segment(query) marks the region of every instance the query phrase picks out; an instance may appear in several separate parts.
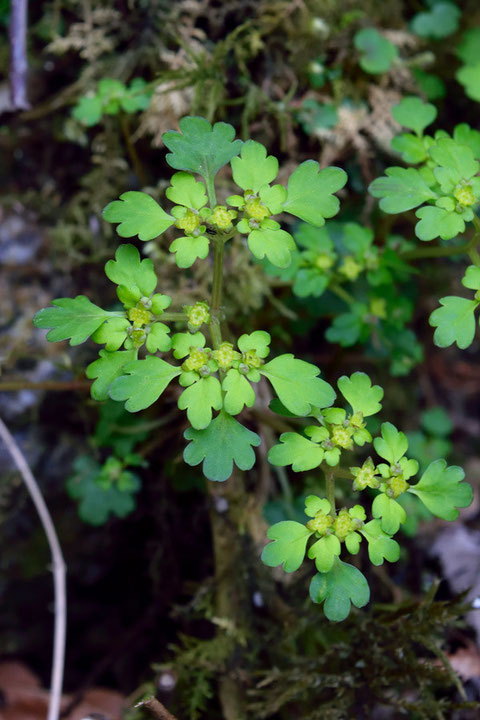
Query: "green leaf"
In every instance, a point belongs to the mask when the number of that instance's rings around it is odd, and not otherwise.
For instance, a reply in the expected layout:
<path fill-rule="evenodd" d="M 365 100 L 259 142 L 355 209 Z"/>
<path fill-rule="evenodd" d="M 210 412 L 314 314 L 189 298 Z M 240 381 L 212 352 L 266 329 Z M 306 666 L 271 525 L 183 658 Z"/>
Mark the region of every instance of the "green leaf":
<path fill-rule="evenodd" d="M 86 369 L 86 376 L 90 379 L 96 378 L 91 387 L 91 397 L 98 401 L 106 400 L 108 397 L 108 390 L 113 380 L 122 375 L 125 365 L 133 361 L 136 357 L 136 350 L 109 352 L 105 350 L 100 350 L 99 355 L 99 359 L 89 364 Z"/>
<path fill-rule="evenodd" d="M 282 564 L 284 571 L 289 573 L 297 570 L 301 565 L 305 555 L 307 542 L 309 538 L 313 533 L 303 525 L 297 522 L 288 520 L 277 523 L 269 528 L 267 532 L 267 537 L 274 541 L 265 546 L 261 558 L 264 564 L 270 567 L 275 567 Z"/>
<path fill-rule="evenodd" d="M 34 326 L 43 329 L 50 329 L 46 337 L 49 342 L 56 342 L 69 339 L 71 347 L 85 342 L 109 317 L 115 317 L 116 313 L 107 312 L 95 305 L 85 295 L 80 295 L 75 298 L 60 298 L 52 301 L 53 308 L 46 308 L 39 311 L 35 314 L 33 321 Z"/>
<path fill-rule="evenodd" d="M 180 120 L 179 126 L 181 132 L 170 131 L 162 135 L 162 139 L 167 148 L 171 151 L 166 157 L 168 164 L 175 169 L 189 171 L 200 174 L 208 181 L 213 179 L 218 170 L 239 154 L 242 146 L 242 141 L 238 140 L 233 141 L 235 130 L 231 125 L 221 122 L 216 123 L 213 127 L 206 119 L 199 117 L 185 117 Z"/>
<path fill-rule="evenodd" d="M 324 408 L 333 404 L 336 394 L 332 387 L 325 381 L 317 377 L 320 371 L 316 366 L 296 358 L 291 354 L 285 354 L 275 358 L 263 366 L 260 371 L 272 384 L 280 400 L 286 408 L 296 415 L 303 416 L 310 414 L 312 405 L 318 408 Z"/>
<path fill-rule="evenodd" d="M 398 430 L 393 424 L 386 422 L 381 425 L 381 431 L 382 437 L 378 437 L 374 439 L 374 446 L 377 453 L 391 464 L 395 464 L 404 456 L 408 449 L 408 441 L 406 435 Z"/>
<path fill-rule="evenodd" d="M 364 417 L 375 414 L 380 411 L 382 406 L 380 402 L 384 394 L 383 389 L 379 386 L 372 386 L 371 380 L 365 373 L 359 372 L 354 372 L 350 378 L 343 376 L 338 380 L 337 384 L 340 391 L 351 406 L 354 412 L 361 412 Z"/>
<path fill-rule="evenodd" d="M 375 498 L 372 504 L 372 514 L 374 518 L 381 518 L 381 526 L 383 531 L 390 535 L 395 534 L 406 519 L 406 513 L 404 508 L 395 500 L 384 493 L 380 493 Z"/>
<path fill-rule="evenodd" d="M 203 473 L 210 481 L 226 481 L 232 473 L 234 461 L 239 470 L 248 470 L 252 468 L 255 462 L 255 454 L 252 448 L 259 446 L 261 441 L 259 436 L 246 428 L 222 410 L 209 426 L 203 430 L 187 429 L 183 437 L 192 441 L 186 448 L 184 452 L 184 459 L 187 464 L 194 466 L 200 464 L 203 460 Z"/>
<path fill-rule="evenodd" d="M 304 298 L 310 295 L 317 297 L 321 296 L 328 286 L 330 278 L 322 270 L 315 268 L 302 268 L 296 273 L 293 289 L 294 294 L 298 297 Z"/>
<path fill-rule="evenodd" d="M 257 330 L 249 334 L 244 334 L 240 336 L 237 343 L 239 348 L 242 353 L 246 353 L 250 350 L 255 350 L 258 357 L 263 358 L 267 357 L 270 351 L 269 347 L 271 340 L 270 334 L 265 331 Z"/>
<path fill-rule="evenodd" d="M 260 229 L 249 232 L 248 241 L 248 245 L 253 255 L 258 259 L 262 259 L 266 256 L 271 263 L 278 267 L 283 268 L 288 266 L 291 261 L 291 251 L 296 249 L 295 243 L 291 235 L 286 231 L 279 229 Z"/>
<path fill-rule="evenodd" d="M 422 413 L 421 419 L 421 423 L 426 432 L 434 436 L 441 437 L 450 435 L 453 429 L 453 425 L 452 421 L 443 407 L 432 407 Z"/>
<path fill-rule="evenodd" d="M 463 34 L 462 39 L 456 49 L 458 55 L 465 65 L 475 65 L 480 62 L 480 27 L 472 27 Z"/>
<path fill-rule="evenodd" d="M 109 394 L 112 399 L 118 401 L 126 401 L 125 409 L 132 413 L 147 408 L 157 400 L 173 378 L 181 374 L 181 368 L 175 367 L 155 356 L 148 356 L 144 359 L 133 361 L 124 367 L 124 375 L 114 380 L 110 387 Z"/>
<path fill-rule="evenodd" d="M 458 517 L 459 513 L 457 509 L 469 506 L 473 498 L 472 487 L 467 483 L 462 481 L 465 475 L 463 469 L 457 466 L 448 467 L 445 460 L 440 459 L 431 463 L 425 471 L 417 484 L 409 488 L 408 492 L 415 494 L 434 515 L 448 521 L 453 521 Z"/>
<path fill-rule="evenodd" d="M 136 247 L 130 244 L 126 244 L 119 246 L 115 254 L 115 260 L 109 260 L 105 266 L 105 273 L 108 278 L 117 285 L 126 287 L 130 290 L 137 288 L 141 295 L 148 297 L 155 290 L 157 283 L 157 278 L 153 266 L 152 260 L 148 258 L 141 260 L 139 252 Z"/>
<path fill-rule="evenodd" d="M 362 69 L 366 72 L 372 74 L 380 74 L 388 71 L 398 55 L 398 51 L 396 46 L 382 36 L 378 31 L 373 28 L 365 28 L 356 33 L 354 39 L 354 44 L 357 50 L 361 51 L 359 63 Z"/>
<path fill-rule="evenodd" d="M 353 566 L 336 559 L 332 568 L 329 573 L 318 573 L 312 579 L 309 590 L 311 599 L 314 603 L 321 603 L 325 600 L 324 609 L 325 616 L 332 622 L 338 622 L 343 620 L 350 614 L 351 604 L 359 608 L 363 607 L 369 602 L 370 592 L 367 580 L 361 572 Z"/>
<path fill-rule="evenodd" d="M 348 347 L 353 345 L 358 341 L 365 341 L 369 334 L 369 329 L 365 319 L 368 315 L 368 307 L 362 303 L 353 303 L 351 306 L 351 312 L 342 313 L 335 318 L 332 324 L 326 331 L 325 336 L 328 341 L 334 343 L 338 342 L 343 347 Z"/>
<path fill-rule="evenodd" d="M 462 280 L 462 284 L 466 287 L 473 290 L 480 290 L 480 268 L 472 265 L 467 268 L 465 274 L 464 278 Z"/>
<path fill-rule="evenodd" d="M 208 256 L 209 248 L 209 239 L 205 236 L 201 235 L 197 237 L 190 236 L 188 237 L 181 237 L 174 240 L 169 247 L 169 251 L 175 254 L 175 259 L 176 263 L 179 268 L 186 268 L 191 267 L 197 258 L 204 259 Z"/>
<path fill-rule="evenodd" d="M 87 127 L 91 127 L 97 124 L 100 120 L 102 116 L 102 100 L 96 95 L 92 96 L 87 96 L 80 98 L 72 112 L 72 116 L 83 125 Z"/>
<path fill-rule="evenodd" d="M 236 415 L 242 411 L 244 406 L 249 407 L 253 407 L 255 400 L 255 392 L 248 380 L 236 368 L 231 368 L 224 379 L 222 385 L 223 392 L 225 390 L 224 405 L 225 411 L 231 415 Z"/>
<path fill-rule="evenodd" d="M 386 170 L 386 176 L 375 179 L 370 185 L 368 189 L 372 197 L 382 198 L 379 204 L 382 210 L 387 213 L 392 214 L 404 212 L 437 197 L 436 193 L 427 185 L 418 171 L 412 168 L 391 167 Z"/>
<path fill-rule="evenodd" d="M 105 349 L 110 352 L 113 352 L 118 350 L 128 337 L 128 329 L 131 325 L 130 321 L 125 317 L 115 317 L 109 318 L 93 333 L 91 337 L 94 342 L 100 344 L 105 344 Z"/>
<path fill-rule="evenodd" d="M 272 186 L 265 185 L 260 188 L 259 195 L 261 201 L 270 211 L 274 215 L 282 212 L 283 204 L 287 198 L 287 190 L 280 183 Z"/>
<path fill-rule="evenodd" d="M 447 184 L 442 188 L 445 192 L 449 192 L 461 178 L 470 178 L 478 172 L 479 164 L 475 159 L 472 150 L 467 145 L 462 145 L 449 137 L 439 139 L 429 150 L 430 155 L 437 164 L 450 172 L 448 173 L 439 173 L 438 169 L 433 170 L 438 181 L 442 183 L 447 179 Z"/>
<path fill-rule="evenodd" d="M 107 520 L 110 514 L 123 518 L 134 510 L 136 505 L 134 495 L 140 489 L 140 483 L 137 477 L 131 472 L 131 480 L 129 490 L 119 490 L 115 485 L 105 490 L 96 482 L 103 468 L 93 459 L 87 456 L 80 456 L 74 461 L 72 475 L 66 480 L 66 489 L 71 498 L 79 501 L 78 512 L 81 519 L 85 522 L 95 526 L 103 525 Z"/>
<path fill-rule="evenodd" d="M 480 102 L 480 62 L 478 62 L 474 65 L 464 66 L 457 71 L 456 78 L 463 87 L 467 96 L 472 99 Z"/>
<path fill-rule="evenodd" d="M 368 549 L 369 557 L 373 565 L 379 566 L 383 564 L 384 559 L 390 562 L 395 562 L 399 559 L 400 553 L 400 545 L 382 530 L 381 522 L 378 520 L 373 520 L 364 525 L 359 531 L 366 539 L 368 543 Z"/>
<path fill-rule="evenodd" d="M 453 135 L 455 142 L 469 147 L 475 159 L 480 159 L 480 132 L 471 128 L 467 123 L 461 123 L 455 127 Z"/>
<path fill-rule="evenodd" d="M 320 170 L 318 163 L 312 160 L 307 160 L 298 166 L 289 179 L 287 187 L 287 200 L 282 204 L 285 211 L 315 226 L 320 227 L 324 225 L 325 219 L 333 216 L 339 211 L 339 200 L 333 194 L 345 186 L 348 176 L 342 169 L 335 167 L 330 167 Z"/>
<path fill-rule="evenodd" d="M 181 359 L 187 356 L 190 352 L 190 348 L 201 348 L 205 347 L 206 339 L 202 332 L 198 331 L 194 333 L 177 333 L 172 336 L 172 342 L 173 354 L 176 359 Z"/>
<path fill-rule="evenodd" d="M 207 197 L 204 184 L 195 180 L 193 176 L 184 172 L 178 172 L 173 175 L 171 179 L 171 187 L 167 188 L 166 193 L 167 198 L 176 204 L 184 206 L 190 209 L 201 209 L 207 204 Z"/>
<path fill-rule="evenodd" d="M 434 334 L 434 342 L 439 347 L 446 347 L 454 343 L 462 350 L 470 346 L 474 338 L 476 325 L 474 312 L 479 303 L 476 301 L 454 296 L 447 296 L 439 300 L 442 307 L 438 308 L 431 313 L 429 320 L 430 325 L 437 328 Z"/>
<path fill-rule="evenodd" d="M 146 342 L 145 341 L 146 348 L 149 353 L 155 353 L 158 351 L 166 352 L 171 349 L 171 339 L 169 335 L 170 329 L 168 326 L 161 322 L 157 322 L 150 325 L 150 331 L 147 335 Z"/>
<path fill-rule="evenodd" d="M 315 559 L 315 563 L 316 567 L 319 572 L 326 573 L 331 570 L 335 560 L 335 558 L 339 556 L 341 551 L 341 545 L 339 539 L 334 535 L 330 535 L 321 538 L 314 543 L 308 550 L 308 555 L 309 559 Z"/>
<path fill-rule="evenodd" d="M 411 22 L 411 28 L 412 32 L 422 37 L 437 39 L 446 37 L 456 32 L 458 28 L 459 18 L 461 13 L 458 7 L 449 2 L 438 2 L 433 5 L 430 11 L 422 12 L 415 15 Z"/>
<path fill-rule="evenodd" d="M 392 149 L 399 153 L 405 163 L 412 164 L 417 164 L 426 161 L 428 156 L 423 139 L 410 133 L 405 133 L 397 136 L 392 139 L 391 144 Z"/>
<path fill-rule="evenodd" d="M 324 455 L 324 450 L 317 444 L 297 433 L 292 432 L 282 433 L 279 439 L 280 443 L 270 448 L 268 455 L 268 459 L 273 465 L 280 466 L 292 465 L 293 471 L 300 472 L 310 470 L 319 466 L 323 459 Z"/>
<path fill-rule="evenodd" d="M 270 184 L 276 177 L 278 173 L 278 160 L 272 156 L 267 156 L 267 149 L 261 144 L 252 140 L 249 140 L 242 145 L 240 157 L 234 157 L 231 161 L 234 182 L 244 190 L 250 190 L 256 193 L 264 185 Z"/>
<path fill-rule="evenodd" d="M 452 239 L 465 230 L 465 223 L 461 216 L 454 210 L 450 211 L 441 207 L 425 206 L 416 211 L 416 215 L 420 220 L 415 227 L 415 231 L 418 238 L 423 241 L 430 241 L 438 237 L 445 240 Z"/>
<path fill-rule="evenodd" d="M 182 410 L 187 410 L 187 416 L 190 422 L 195 429 L 204 429 L 211 423 L 212 417 L 212 409 L 217 410 L 221 410 L 223 402 L 220 383 L 218 379 L 212 376 L 200 378 L 200 379 L 185 389 L 178 400 L 178 407 Z"/>
<path fill-rule="evenodd" d="M 445 84 L 441 78 L 434 74 L 425 72 L 419 68 L 412 68 L 412 73 L 423 95 L 429 100 L 436 100 L 443 99 L 446 94 L 446 88 Z"/>
<path fill-rule="evenodd" d="M 417 97 L 407 97 L 402 99 L 399 103 L 392 108 L 392 114 L 395 120 L 401 125 L 413 130 L 419 136 L 423 135 L 423 130 L 434 121 L 437 115 L 437 110 L 435 106 L 429 103 L 426 103 L 421 99 Z"/>
<path fill-rule="evenodd" d="M 122 194 L 119 199 L 108 204 L 103 211 L 102 216 L 106 221 L 113 223 L 120 223 L 117 228 L 117 232 L 120 237 L 132 237 L 136 235 L 143 241 L 153 240 L 161 234 L 175 222 L 175 218 L 167 214 L 151 196 L 143 192 L 129 191 Z"/>

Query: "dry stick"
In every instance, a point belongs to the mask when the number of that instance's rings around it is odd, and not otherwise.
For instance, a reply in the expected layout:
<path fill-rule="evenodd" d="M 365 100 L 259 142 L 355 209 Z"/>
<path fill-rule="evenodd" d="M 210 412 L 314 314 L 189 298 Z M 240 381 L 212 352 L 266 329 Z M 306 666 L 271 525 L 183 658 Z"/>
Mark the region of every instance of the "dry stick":
<path fill-rule="evenodd" d="M 59 541 L 49 512 L 37 483 L 20 448 L 0 417 L 0 436 L 20 473 L 38 513 L 50 548 L 52 559 L 52 569 L 54 584 L 54 604 L 55 612 L 51 688 L 48 711 L 47 720 L 58 720 L 62 695 L 65 649 L 66 625 L 66 598 L 65 565 Z"/>
<path fill-rule="evenodd" d="M 173 716 L 156 698 L 152 697 L 139 703 L 135 707 L 137 708 L 144 707 L 149 710 L 153 717 L 154 717 L 158 720 L 176 720 L 175 716 Z"/>
<path fill-rule="evenodd" d="M 27 22 L 27 0 L 12 0 L 9 35 L 10 43 L 10 84 L 11 110 L 27 110 L 30 106 L 27 99 L 26 86 L 26 82 L 28 66 L 26 48 Z"/>

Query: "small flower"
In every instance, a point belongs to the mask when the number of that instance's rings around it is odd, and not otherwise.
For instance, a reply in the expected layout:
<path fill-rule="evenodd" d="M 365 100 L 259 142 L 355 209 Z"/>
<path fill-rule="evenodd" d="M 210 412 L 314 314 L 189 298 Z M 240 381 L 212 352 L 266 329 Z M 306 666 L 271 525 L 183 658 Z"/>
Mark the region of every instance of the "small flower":
<path fill-rule="evenodd" d="M 357 491 L 365 490 L 367 487 L 374 488 L 378 488 L 380 485 L 380 480 L 376 473 L 376 469 L 370 456 L 363 464 L 362 467 L 351 467 L 350 470 L 355 479 L 353 483 L 353 489 Z"/>
<path fill-rule="evenodd" d="M 210 324 L 210 311 L 207 302 L 200 301 L 191 306 L 185 306 L 184 309 L 188 319 L 188 327 L 191 332 L 194 332 L 204 324 Z"/>
<path fill-rule="evenodd" d="M 230 230 L 232 226 L 232 222 L 237 216 L 237 212 L 233 210 L 228 210 L 226 206 L 217 205 L 214 209 L 208 220 L 208 222 L 215 226 L 221 230 Z"/>

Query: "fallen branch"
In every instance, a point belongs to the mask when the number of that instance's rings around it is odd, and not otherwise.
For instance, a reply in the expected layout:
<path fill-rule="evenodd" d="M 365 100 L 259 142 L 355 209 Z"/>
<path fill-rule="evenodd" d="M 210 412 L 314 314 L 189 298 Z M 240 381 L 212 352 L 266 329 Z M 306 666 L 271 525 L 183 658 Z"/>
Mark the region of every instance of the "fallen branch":
<path fill-rule="evenodd" d="M 11 6 L 10 25 L 9 35 L 10 37 L 10 82 L 11 110 L 27 110 L 30 106 L 27 97 L 26 84 L 28 67 L 26 46 L 27 26 L 27 0 L 12 0 Z"/>
<path fill-rule="evenodd" d="M 152 715 L 157 720 L 177 720 L 164 706 L 160 701 L 153 697 L 142 701 L 134 706 L 137 708 L 141 707 L 145 707 Z"/>
<path fill-rule="evenodd" d="M 40 518 L 50 548 L 52 559 L 52 569 L 54 584 L 54 631 L 51 685 L 47 720 L 58 720 L 62 695 L 65 651 L 66 625 L 66 598 L 65 565 L 59 541 L 49 512 L 37 483 L 20 448 L 0 417 L 0 436 L 20 473 Z"/>

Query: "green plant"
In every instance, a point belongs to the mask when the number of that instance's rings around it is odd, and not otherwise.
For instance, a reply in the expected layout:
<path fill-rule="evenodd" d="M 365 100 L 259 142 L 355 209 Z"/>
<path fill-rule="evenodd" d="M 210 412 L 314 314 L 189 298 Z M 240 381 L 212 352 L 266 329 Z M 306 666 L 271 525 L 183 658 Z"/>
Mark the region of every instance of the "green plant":
<path fill-rule="evenodd" d="M 354 44 L 356 48 L 360 53 L 359 64 L 364 71 L 370 74 L 381 74 L 388 71 L 398 56 L 398 51 L 395 45 L 381 35 L 378 31 L 373 28 L 365 28 L 356 33 L 354 39 Z"/>
<path fill-rule="evenodd" d="M 456 342 L 460 348 L 467 348 L 473 340 L 475 332 L 475 310 L 480 301 L 480 258 L 477 249 L 480 221 L 474 210 L 480 202 L 480 180 L 478 176 L 480 152 L 480 133 L 465 124 L 457 125 L 451 136 L 441 129 L 432 136 L 424 135 L 424 129 L 435 120 L 437 112 L 435 107 L 416 98 L 405 98 L 392 110 L 396 121 L 415 132 L 398 135 L 392 142 L 392 146 L 400 155 L 404 162 L 418 167 L 391 167 L 386 169 L 384 176 L 373 181 L 368 189 L 374 197 L 380 198 L 380 208 L 388 214 L 402 213 L 416 208 L 415 234 L 422 241 L 429 242 L 437 238 L 446 241 L 455 239 L 466 230 L 466 224 L 472 222 L 475 232 L 470 241 L 462 246 L 455 244 L 449 247 L 433 248 L 429 251 L 413 251 L 409 258 L 444 256 L 466 253 L 473 264 L 467 268 L 462 284 L 469 289 L 476 291 L 473 299 L 451 296 L 440 298 L 441 306 L 430 315 L 430 324 L 435 327 L 434 342 L 441 348 Z"/>
<path fill-rule="evenodd" d="M 222 122 L 212 126 L 201 118 L 184 118 L 180 124 L 181 131 L 164 134 L 168 163 L 176 170 L 166 194 L 174 205 L 170 215 L 146 193 L 128 192 L 105 208 L 104 219 L 118 224 L 117 232 L 122 238 L 137 235 L 143 241 L 152 240 L 173 226 L 185 233 L 169 245 L 179 269 L 189 268 L 197 260 L 206 258 L 213 244 L 214 260 L 211 298 L 172 313 L 167 310 L 172 298 L 156 291 L 157 280 L 151 259 L 142 259 L 134 245 L 122 245 L 105 267 L 106 276 L 115 284 L 122 309 L 106 311 L 83 296 L 54 300 L 53 307 L 42 310 L 35 316 L 36 327 L 50 328 L 47 338 L 51 341 L 69 339 L 74 346 L 90 338 L 106 347 L 87 369 L 87 376 L 94 379 L 91 396 L 98 400 L 112 399 L 125 402 L 126 410 L 134 413 L 153 404 L 175 377 L 183 389 L 178 401 L 179 408 L 185 410 L 192 427 L 184 434 L 190 442 L 185 451 L 185 461 L 193 466 L 202 462 L 205 474 L 211 480 L 223 481 L 231 475 L 233 462 L 243 471 L 252 467 L 256 458 L 252 450 L 260 441 L 258 435 L 239 423 L 234 417 L 255 402 L 254 384 L 266 377 L 285 407 L 298 416 L 309 412 L 312 404 L 325 407 L 334 401 L 334 390 L 320 377 L 318 368 L 287 353 L 266 362 L 270 350 L 270 334 L 259 330 L 240 336 L 234 343 L 224 340 L 224 309 L 221 301 L 224 245 L 239 234 L 244 235 L 255 259 L 266 258 L 281 268 L 289 264 L 295 245 L 293 238 L 271 216 L 285 211 L 318 227 L 338 211 L 339 201 L 332 195 L 346 183 L 346 174 L 338 168 L 320 169 L 314 161 L 303 162 L 290 177 L 287 188 L 274 183 L 279 164 L 258 142 L 234 140 L 234 128 Z M 216 203 L 214 178 L 220 168 L 231 161 L 234 181 L 245 193 L 227 198 L 230 208 Z M 182 364 L 173 365 L 155 354 L 171 352 Z M 170 334 L 172 322 L 183 324 L 186 330 Z M 209 328 L 212 347 L 208 347 L 203 327 Z M 194 179 L 193 173 L 200 175 L 206 183 Z"/>
<path fill-rule="evenodd" d="M 450 2 L 435 2 L 429 11 L 421 12 L 415 15 L 410 24 L 412 32 L 422 37 L 434 39 L 440 39 L 449 36 L 457 31 L 461 12 L 457 6 Z"/>
<path fill-rule="evenodd" d="M 383 389 L 373 385 L 366 374 L 357 372 L 350 377 L 344 376 L 338 380 L 338 388 L 350 407 L 350 411 L 334 407 L 310 413 L 318 424 L 305 427 L 303 433 L 289 432 L 281 435 L 279 444 L 272 447 L 268 458 L 275 466 L 291 465 L 294 472 L 306 471 L 320 467 L 325 475 L 325 499 L 311 494 L 305 499 L 305 514 L 311 518 L 305 523 L 289 520 L 275 523 L 266 534 L 274 541 L 264 548 L 262 559 L 268 566 L 282 565 L 285 572 L 293 572 L 300 567 L 306 553 L 315 563 L 317 572 L 310 585 L 310 596 L 315 603 L 324 602 L 324 614 L 332 621 L 341 621 L 349 614 L 351 604 L 362 608 L 369 600 L 368 582 L 359 569 L 340 560 L 343 542 L 349 554 L 358 554 L 362 539 L 367 541 L 369 559 L 375 565 L 382 565 L 385 559 L 392 563 L 400 558 L 400 547 L 393 537 L 408 517 L 398 499 L 407 492 L 417 496 L 431 513 L 446 520 L 454 520 L 458 515 L 457 507 L 468 506 L 472 499 L 471 486 L 462 482 L 465 473 L 458 466 L 447 467 L 445 460 L 436 460 L 428 465 L 417 483 L 410 483 L 419 470 L 418 461 L 407 458 L 408 438 L 390 423 L 382 423 L 380 436 L 373 439 L 366 426 L 366 419 L 380 411 Z M 378 490 L 372 504 L 372 519 L 367 522 L 366 508 L 357 503 L 351 508 L 336 509 L 335 479 L 350 480 L 354 492 Z M 372 443 L 376 452 L 384 462 L 374 461 L 370 455 L 361 466 L 341 467 L 340 462 L 345 453 Z M 310 538 L 316 539 L 307 552 L 307 544 Z"/>
<path fill-rule="evenodd" d="M 128 86 L 117 79 L 103 78 L 98 84 L 96 92 L 92 92 L 80 98 L 72 111 L 72 116 L 84 126 L 90 127 L 99 123 L 103 115 L 116 115 L 123 111 L 128 114 L 133 114 L 139 111 L 148 109 L 152 92 L 143 78 L 134 78 Z"/>
<path fill-rule="evenodd" d="M 370 560 L 375 565 L 398 559 L 400 546 L 392 539 L 407 515 L 396 499 L 405 492 L 416 494 L 430 511 L 445 519 L 453 519 L 471 500 L 471 487 L 461 482 L 463 471 L 440 460 L 431 463 L 414 486 L 408 482 L 418 472 L 418 462 L 406 458 L 408 440 L 391 423 L 383 423 L 381 434 L 373 442 L 377 454 L 387 462 L 375 463 L 369 456 L 360 467 L 340 468 L 342 454 L 372 442 L 365 420 L 380 410 L 383 390 L 359 371 L 337 383 L 352 412 L 333 406 L 336 391 L 319 376 L 319 368 L 288 353 L 269 360 L 271 337 L 264 329 L 232 336 L 222 298 L 224 251 L 236 242 L 246 243 L 256 261 L 285 270 L 293 263 L 299 274 L 297 293 L 319 295 L 328 285 L 339 288 L 338 275 L 351 280 L 364 270 L 372 284 L 409 269 L 390 252 L 379 253 L 372 243 L 373 235 L 354 223 L 341 226 L 346 253 L 335 275 L 331 269 L 336 259 L 332 243 L 323 225 L 340 209 L 335 193 L 344 186 L 348 176 L 335 166 L 321 170 L 315 161 L 305 160 L 290 176 L 286 187 L 275 183 L 279 164 L 259 142 L 234 140 L 234 129 L 226 123 L 211 124 L 202 118 L 187 117 L 180 121 L 180 131 L 164 133 L 168 164 L 176 170 L 165 196 L 174 204 L 168 213 L 149 194 L 131 191 L 106 206 L 102 217 L 116 225 L 120 237 L 151 241 L 172 227 L 183 232 L 169 246 L 179 269 L 186 270 L 213 251 L 211 297 L 170 312 L 171 296 L 157 291 L 157 278 L 151 259 L 142 259 L 135 245 L 121 245 L 104 269 L 108 279 L 117 286 L 118 309 L 103 310 L 84 296 L 58 299 L 35 315 L 35 326 L 50 329 L 46 339 L 78 345 L 89 338 L 105 347 L 87 368 L 93 399 L 124 402 L 126 411 L 137 412 L 154 404 L 176 377 L 181 387 L 177 406 L 186 412 L 190 427 L 185 431 L 184 461 L 193 466 L 203 463 L 203 472 L 209 480 L 224 481 L 231 476 L 234 464 L 242 471 L 253 467 L 260 437 L 235 418 L 256 402 L 255 386 L 264 377 L 276 393 L 272 408 L 289 417 L 313 417 L 318 424 L 305 427 L 305 435 L 288 431 L 268 453 L 273 465 L 291 465 L 294 472 L 322 467 L 326 478 L 326 498 L 310 495 L 306 499 L 307 524 L 287 520 L 273 525 L 267 535 L 274 541 L 264 549 L 263 560 L 268 565 L 282 564 L 288 573 L 301 565 L 310 536 L 317 539 L 307 552 L 319 571 L 309 587 L 313 602 L 323 602 L 327 618 L 339 621 L 347 616 L 352 603 L 360 608 L 369 600 L 369 585 L 359 569 L 339 559 L 342 542 L 350 553 L 357 554 L 362 538 L 367 541 Z M 111 456 L 103 467 L 79 465 L 68 489 L 84 503 L 80 511 L 93 522 L 101 522 L 107 511 L 125 515 L 138 485 L 128 467 L 137 462 L 128 452 L 122 460 Z M 366 509 L 361 505 L 335 510 L 335 476 L 351 479 L 354 493 L 368 488 L 379 490 L 372 506 L 373 519 L 366 523 Z M 244 193 L 227 196 L 226 205 L 217 204 L 215 175 L 230 162 L 234 182 Z M 299 253 L 293 236 L 271 217 L 286 212 L 304 223 L 296 235 L 305 249 Z M 419 137 L 432 117 L 432 111 L 420 103 L 413 128 Z M 100 487 L 110 492 L 109 502 L 93 517 L 90 500 Z M 455 174 L 448 167 L 439 179 L 455 195 Z M 157 355 L 171 353 L 178 364 Z M 422 200 L 431 199 L 433 190 L 423 193 Z M 461 146 L 462 158 L 472 151 Z M 468 165 L 469 179 L 477 166 Z"/>

